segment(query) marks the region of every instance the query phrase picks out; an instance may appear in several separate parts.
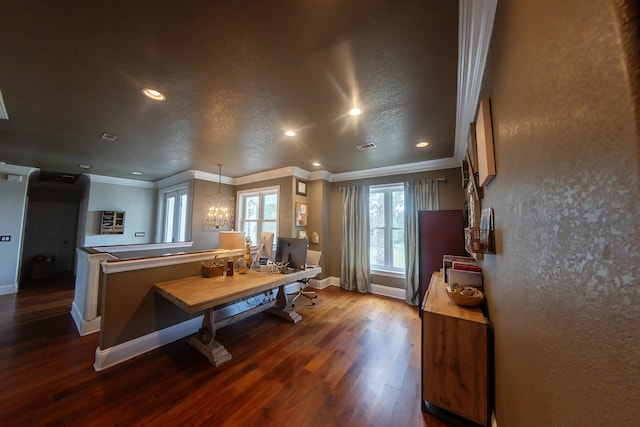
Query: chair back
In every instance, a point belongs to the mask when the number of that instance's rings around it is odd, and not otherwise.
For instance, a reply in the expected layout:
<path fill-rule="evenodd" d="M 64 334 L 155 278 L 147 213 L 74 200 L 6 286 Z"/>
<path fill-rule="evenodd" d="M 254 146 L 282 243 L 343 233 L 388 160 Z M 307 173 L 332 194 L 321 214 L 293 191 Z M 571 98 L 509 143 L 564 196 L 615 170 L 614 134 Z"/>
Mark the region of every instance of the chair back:
<path fill-rule="evenodd" d="M 321 256 L 321 251 L 319 251 L 307 250 L 307 267 L 317 266 L 321 265 L 319 263 Z"/>

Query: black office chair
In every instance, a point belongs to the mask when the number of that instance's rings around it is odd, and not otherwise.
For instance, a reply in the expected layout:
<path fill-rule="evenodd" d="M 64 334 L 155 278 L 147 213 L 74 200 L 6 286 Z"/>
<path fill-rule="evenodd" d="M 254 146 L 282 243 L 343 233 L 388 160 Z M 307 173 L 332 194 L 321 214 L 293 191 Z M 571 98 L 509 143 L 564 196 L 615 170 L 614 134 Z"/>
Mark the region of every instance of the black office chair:
<path fill-rule="evenodd" d="M 311 278 L 305 278 L 297 281 L 300 285 L 298 292 L 290 294 L 288 295 L 295 295 L 292 300 L 292 307 L 295 307 L 295 302 L 298 298 L 303 297 L 307 298 L 311 301 L 312 305 L 316 305 L 314 299 L 318 298 L 316 292 L 310 291 L 304 291 L 304 288 L 308 285 Z M 307 250 L 307 267 L 318 266 L 321 255 L 321 251 L 317 251 Z"/>

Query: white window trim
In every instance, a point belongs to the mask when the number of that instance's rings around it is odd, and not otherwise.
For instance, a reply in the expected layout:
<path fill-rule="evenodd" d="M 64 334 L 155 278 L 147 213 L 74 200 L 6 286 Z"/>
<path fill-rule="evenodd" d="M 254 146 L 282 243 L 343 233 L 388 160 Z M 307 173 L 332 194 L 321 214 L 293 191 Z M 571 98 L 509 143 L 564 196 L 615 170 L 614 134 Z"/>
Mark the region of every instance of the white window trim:
<path fill-rule="evenodd" d="M 377 275 L 398 278 L 405 278 L 406 272 L 404 268 L 400 271 L 401 270 L 390 270 L 376 265 L 375 267 L 371 266 L 371 273 Z M 393 189 L 395 188 L 404 190 L 404 182 L 398 183 L 392 183 L 386 184 L 372 185 L 369 187 L 370 193 L 372 190 Z"/>
<path fill-rule="evenodd" d="M 185 189 L 187 193 L 187 207 L 186 218 L 189 219 L 193 216 L 193 181 L 183 182 L 184 183 L 177 184 L 164 188 L 158 190 L 157 205 L 156 230 L 156 242 L 164 242 L 165 212 L 165 197 L 167 193 Z M 192 235 L 191 222 L 187 221 L 185 225 L 185 241 L 191 241 Z"/>
<path fill-rule="evenodd" d="M 242 208 L 241 198 L 254 195 L 260 195 L 267 192 L 271 192 L 275 191 L 277 196 L 278 202 L 278 213 L 276 221 L 276 235 L 279 235 L 279 215 L 280 209 L 279 209 L 281 200 L 280 191 L 280 185 L 264 187 L 247 190 L 238 191 L 236 194 L 236 201 L 237 223 L 236 221 L 237 230 L 244 230 L 244 227 L 240 225 L 243 223 L 244 210 Z M 252 242 L 254 247 L 259 242 Z M 262 219 L 259 219 L 260 224 L 262 223 Z M 259 228 L 261 231 L 261 226 Z"/>

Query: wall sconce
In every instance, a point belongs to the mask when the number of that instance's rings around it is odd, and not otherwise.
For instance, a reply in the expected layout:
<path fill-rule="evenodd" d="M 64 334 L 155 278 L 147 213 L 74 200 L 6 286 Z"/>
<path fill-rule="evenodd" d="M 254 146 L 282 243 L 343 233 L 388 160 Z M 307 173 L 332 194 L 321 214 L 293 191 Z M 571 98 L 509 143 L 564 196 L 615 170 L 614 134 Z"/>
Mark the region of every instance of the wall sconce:
<path fill-rule="evenodd" d="M 221 229 L 232 230 L 234 223 L 233 215 L 235 206 L 234 197 L 221 194 L 221 164 L 218 164 L 219 168 L 219 178 L 218 193 L 214 195 L 206 195 L 203 199 L 203 210 L 202 231 L 213 231 Z"/>

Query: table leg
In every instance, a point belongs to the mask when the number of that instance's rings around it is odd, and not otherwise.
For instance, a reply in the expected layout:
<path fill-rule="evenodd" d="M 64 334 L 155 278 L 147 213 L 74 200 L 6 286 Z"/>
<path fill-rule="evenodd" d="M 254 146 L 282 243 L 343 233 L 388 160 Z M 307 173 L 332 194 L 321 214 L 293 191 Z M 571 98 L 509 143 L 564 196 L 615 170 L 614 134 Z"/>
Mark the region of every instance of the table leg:
<path fill-rule="evenodd" d="M 188 338 L 188 342 L 192 345 L 208 358 L 211 363 L 216 367 L 232 359 L 231 355 L 224 346 L 215 340 L 216 329 L 212 314 L 212 308 L 205 310 L 202 326 L 198 332 Z"/>
<path fill-rule="evenodd" d="M 267 309 L 266 312 L 284 318 L 289 321 L 293 323 L 299 322 L 303 317 L 298 313 L 291 307 L 288 307 L 286 293 L 284 287 L 284 285 L 280 285 L 278 291 L 276 298 L 276 302 L 274 307 Z"/>

